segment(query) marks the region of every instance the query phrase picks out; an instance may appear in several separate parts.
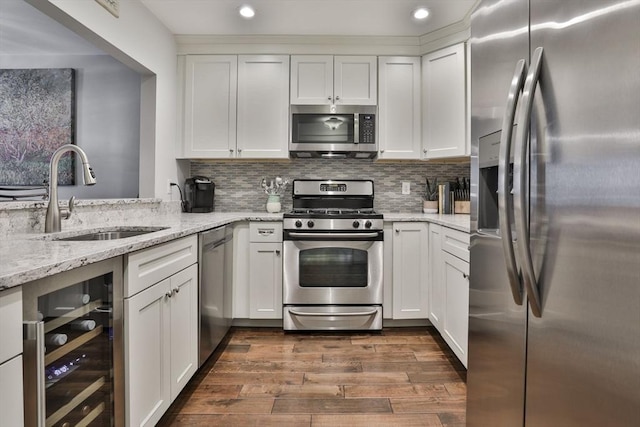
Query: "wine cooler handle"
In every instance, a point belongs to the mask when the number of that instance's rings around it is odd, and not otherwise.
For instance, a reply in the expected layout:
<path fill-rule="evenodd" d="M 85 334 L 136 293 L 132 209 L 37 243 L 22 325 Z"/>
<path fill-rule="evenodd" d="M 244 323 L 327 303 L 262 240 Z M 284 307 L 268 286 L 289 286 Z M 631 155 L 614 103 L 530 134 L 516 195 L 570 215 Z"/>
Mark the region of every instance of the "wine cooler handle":
<path fill-rule="evenodd" d="M 46 405 L 45 384 L 45 333 L 43 321 L 27 321 L 23 323 L 25 347 L 25 360 L 26 371 L 31 372 L 34 376 L 30 378 L 30 382 L 35 388 L 34 392 L 36 401 L 34 405 L 36 409 L 36 414 L 32 414 L 36 417 L 36 427 L 45 427 L 46 412 L 45 403 Z M 27 353 L 31 356 L 27 360 Z M 25 384 L 26 389 L 29 384 Z"/>
<path fill-rule="evenodd" d="M 515 115 L 519 96 L 524 84 L 526 73 L 525 59 L 517 61 L 516 67 L 507 98 L 507 103 L 502 125 L 498 165 L 498 193 L 499 225 L 509 282 L 513 299 L 517 305 L 522 305 L 523 301 L 522 279 L 518 271 L 513 244 L 511 226 L 513 219 L 513 213 L 508 207 L 508 202 L 511 191 L 509 187 L 509 167 L 511 155 L 511 145 Z"/>
<path fill-rule="evenodd" d="M 527 199 L 528 193 L 527 179 L 529 174 L 527 165 L 528 141 L 532 110 L 535 92 L 539 78 L 542 62 L 543 48 L 538 46 L 533 53 L 531 64 L 525 83 L 523 91 L 521 108 L 518 115 L 518 128 L 516 132 L 513 181 L 515 222 L 518 234 L 517 239 L 518 248 L 521 260 L 521 265 L 524 282 L 531 310 L 534 316 L 541 317 L 542 311 L 540 296 L 534 271 L 530 245 L 530 231 L 528 225 Z"/>

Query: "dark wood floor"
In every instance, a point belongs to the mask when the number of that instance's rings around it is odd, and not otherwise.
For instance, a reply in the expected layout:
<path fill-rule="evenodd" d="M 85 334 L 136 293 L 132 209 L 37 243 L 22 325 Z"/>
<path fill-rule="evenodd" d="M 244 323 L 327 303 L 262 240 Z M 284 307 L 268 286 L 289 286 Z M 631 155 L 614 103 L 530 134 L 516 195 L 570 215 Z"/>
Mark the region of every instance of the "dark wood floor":
<path fill-rule="evenodd" d="M 461 427 L 465 425 L 466 387 L 466 372 L 434 328 L 387 328 L 378 333 L 285 333 L 281 330 L 268 328 L 233 328 L 225 343 L 199 371 L 171 407 L 159 424 L 163 426 L 248 426 L 406 426 Z"/>

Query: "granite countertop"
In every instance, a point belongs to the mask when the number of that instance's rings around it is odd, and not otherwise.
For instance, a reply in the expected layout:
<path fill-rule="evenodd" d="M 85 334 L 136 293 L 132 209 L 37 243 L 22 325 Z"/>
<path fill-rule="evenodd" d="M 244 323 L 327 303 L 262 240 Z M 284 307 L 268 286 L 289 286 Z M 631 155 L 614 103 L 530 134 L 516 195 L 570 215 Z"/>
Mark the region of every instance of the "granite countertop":
<path fill-rule="evenodd" d="M 150 216 L 143 224 L 132 224 L 127 221 L 116 224 L 112 221 L 108 223 L 108 227 L 121 226 L 125 227 L 138 226 L 162 226 L 168 229 L 124 239 L 96 241 L 65 241 L 53 240 L 51 234 L 38 233 L 10 235 L 0 241 L 0 290 L 6 289 L 48 276 L 77 268 L 89 264 L 149 247 L 182 237 L 238 221 L 281 221 L 282 213 L 275 214 L 250 212 L 187 214 Z M 425 221 L 435 223 L 465 232 L 469 232 L 469 215 L 453 215 L 388 213 L 384 215 L 385 221 Z M 56 233 L 55 237 L 66 237 L 90 230 L 97 231 L 101 227 L 93 227 L 83 230 L 77 229 Z"/>

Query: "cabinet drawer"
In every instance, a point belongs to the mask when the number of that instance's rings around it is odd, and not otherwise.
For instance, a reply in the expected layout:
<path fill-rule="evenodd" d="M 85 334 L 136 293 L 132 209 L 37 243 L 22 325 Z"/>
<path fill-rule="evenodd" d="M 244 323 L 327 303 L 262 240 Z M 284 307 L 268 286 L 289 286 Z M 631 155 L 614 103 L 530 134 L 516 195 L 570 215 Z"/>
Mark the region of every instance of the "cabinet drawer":
<path fill-rule="evenodd" d="M 12 289 L 0 292 L 0 364 L 16 356 L 22 352 L 22 290 L 20 286 Z"/>
<path fill-rule="evenodd" d="M 442 250 L 451 254 L 465 261 L 469 262 L 469 253 L 470 235 L 467 233 L 445 227 L 442 227 L 441 237 L 442 241 Z"/>
<path fill-rule="evenodd" d="M 129 254 L 126 259 L 125 269 L 124 292 L 125 298 L 133 295 L 197 262 L 198 242 L 196 234 L 188 237 L 183 238 Z"/>
<path fill-rule="evenodd" d="M 250 222 L 250 242 L 259 242 L 263 243 L 274 242 L 282 242 L 282 222 Z"/>

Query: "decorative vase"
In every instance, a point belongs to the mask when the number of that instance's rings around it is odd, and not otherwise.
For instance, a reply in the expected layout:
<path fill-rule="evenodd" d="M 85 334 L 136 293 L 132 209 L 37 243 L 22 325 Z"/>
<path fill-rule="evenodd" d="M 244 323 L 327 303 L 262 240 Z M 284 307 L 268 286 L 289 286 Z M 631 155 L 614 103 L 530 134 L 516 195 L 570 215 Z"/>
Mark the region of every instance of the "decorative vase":
<path fill-rule="evenodd" d="M 266 211 L 270 213 L 275 213 L 280 212 L 281 208 L 280 195 L 269 195 L 266 204 Z"/>
<path fill-rule="evenodd" d="M 438 213 L 438 201 L 432 201 L 424 200 L 423 203 L 423 213 Z"/>

